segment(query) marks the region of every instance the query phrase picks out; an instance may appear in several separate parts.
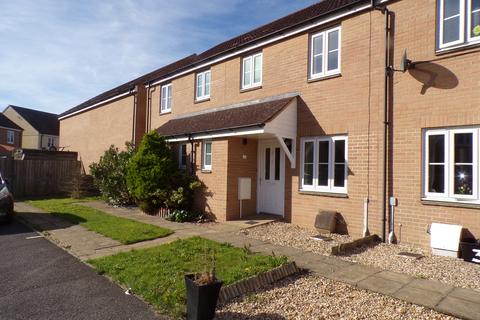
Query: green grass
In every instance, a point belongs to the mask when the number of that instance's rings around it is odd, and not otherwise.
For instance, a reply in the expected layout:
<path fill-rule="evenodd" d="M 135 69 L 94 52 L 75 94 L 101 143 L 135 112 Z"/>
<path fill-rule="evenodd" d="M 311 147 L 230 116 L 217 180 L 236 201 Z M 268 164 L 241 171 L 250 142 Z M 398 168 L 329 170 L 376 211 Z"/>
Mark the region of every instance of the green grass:
<path fill-rule="evenodd" d="M 88 199 L 81 200 L 66 198 L 62 199 L 34 200 L 27 202 L 53 215 L 65 219 L 74 224 L 79 224 L 89 230 L 93 231 L 120 242 L 123 244 L 130 244 L 138 242 L 167 236 L 171 234 L 171 230 L 125 218 L 117 217 L 96 209 L 76 204 L 83 201 L 87 201 Z"/>
<path fill-rule="evenodd" d="M 160 311 L 179 318 L 184 314 L 186 298 L 184 279 L 184 274 L 202 272 L 211 256 L 208 252 L 214 252 L 215 258 L 216 274 L 218 278 L 224 281 L 224 285 L 228 285 L 237 281 L 269 270 L 287 262 L 287 258 L 254 254 L 247 249 L 236 248 L 228 244 L 223 244 L 198 237 L 178 240 L 171 243 L 151 248 L 131 251 L 88 261 L 96 268 L 98 273 L 107 275 L 124 286 L 132 288 L 133 292 L 140 295 Z"/>

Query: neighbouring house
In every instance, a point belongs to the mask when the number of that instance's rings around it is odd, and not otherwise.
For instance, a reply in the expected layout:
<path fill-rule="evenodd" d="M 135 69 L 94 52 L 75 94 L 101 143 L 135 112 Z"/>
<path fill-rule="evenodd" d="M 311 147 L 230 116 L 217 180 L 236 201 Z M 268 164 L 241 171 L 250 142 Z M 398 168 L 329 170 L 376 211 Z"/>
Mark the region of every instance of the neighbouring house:
<path fill-rule="evenodd" d="M 322 210 L 340 212 L 351 235 L 360 236 L 364 228 L 364 213 L 369 212 L 369 231 L 385 238 L 389 228 L 389 197 L 396 197 L 395 226 L 399 240 L 404 243 L 428 245 L 427 226 L 433 222 L 461 224 L 480 238 L 480 95 L 478 75 L 480 71 L 480 2 L 468 0 L 399 0 L 395 1 L 325 0 L 215 46 L 202 53 L 185 58 L 102 94 L 60 115 L 62 144 L 79 153 L 85 166 L 96 160 L 110 144 L 122 145 L 126 140 L 137 144 L 144 132 L 155 130 L 168 137 L 178 156 L 179 166 L 196 173 L 208 188 L 208 195 L 202 205 L 219 220 L 231 220 L 259 213 L 275 214 L 294 224 L 312 227 L 317 213 Z M 250 185 L 250 196 L 240 202 L 239 185 Z"/>
<path fill-rule="evenodd" d="M 22 142 L 21 147 L 25 149 L 56 150 L 59 148 L 59 136 L 60 126 L 57 114 L 49 113 L 37 110 L 10 105 L 4 109 L 3 114 L 23 129 Z"/>
<path fill-rule="evenodd" d="M 22 133 L 23 129 L 16 124 L 4 115 L 0 113 L 0 156 L 12 156 L 15 149 L 20 147 L 22 142 Z"/>

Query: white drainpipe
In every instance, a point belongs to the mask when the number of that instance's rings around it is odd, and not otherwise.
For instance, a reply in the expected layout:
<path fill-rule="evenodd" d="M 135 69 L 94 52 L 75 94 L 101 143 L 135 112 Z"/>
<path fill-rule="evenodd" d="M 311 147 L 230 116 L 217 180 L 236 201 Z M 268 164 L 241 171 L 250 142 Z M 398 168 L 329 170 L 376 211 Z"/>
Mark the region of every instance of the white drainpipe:
<path fill-rule="evenodd" d="M 363 236 L 365 237 L 370 235 L 370 233 L 368 227 L 368 210 L 369 198 L 367 197 L 368 198 L 364 198 L 364 221 Z"/>

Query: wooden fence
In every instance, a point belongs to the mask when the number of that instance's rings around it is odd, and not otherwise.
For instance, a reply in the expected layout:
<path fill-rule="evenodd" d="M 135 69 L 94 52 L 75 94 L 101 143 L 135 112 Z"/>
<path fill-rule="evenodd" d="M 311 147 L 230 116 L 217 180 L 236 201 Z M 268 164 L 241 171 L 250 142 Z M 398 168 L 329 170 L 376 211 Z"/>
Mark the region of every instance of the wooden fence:
<path fill-rule="evenodd" d="M 57 160 L 51 159 L 29 160 L 16 160 L 9 158 L 2 158 L 0 161 L 0 169 L 4 179 L 8 181 L 9 188 L 15 197 L 53 196 L 68 193 L 72 187 L 75 180 L 80 176 L 81 164 L 78 160 Z"/>

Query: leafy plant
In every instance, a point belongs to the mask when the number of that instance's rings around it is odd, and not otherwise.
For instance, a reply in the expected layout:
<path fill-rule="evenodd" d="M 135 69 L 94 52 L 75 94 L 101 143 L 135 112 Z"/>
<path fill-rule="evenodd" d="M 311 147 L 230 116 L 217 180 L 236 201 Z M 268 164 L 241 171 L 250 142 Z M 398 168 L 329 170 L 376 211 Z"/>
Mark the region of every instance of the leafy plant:
<path fill-rule="evenodd" d="M 133 198 L 128 189 L 126 179 L 126 174 L 128 165 L 135 153 L 135 150 L 132 144 L 127 142 L 126 145 L 126 150 L 121 151 L 112 144 L 100 159 L 98 163 L 92 163 L 90 166 L 90 170 L 93 177 L 95 185 L 98 187 L 104 200 L 112 204 L 119 205 L 125 205 L 133 203 Z"/>
<path fill-rule="evenodd" d="M 128 165 L 127 174 L 127 185 L 132 195 L 146 213 L 150 214 L 154 214 L 157 209 L 165 205 L 174 184 L 174 178 L 177 174 L 178 168 L 174 159 L 173 153 L 165 139 L 154 131 L 145 135 L 136 153 L 132 158 Z"/>

